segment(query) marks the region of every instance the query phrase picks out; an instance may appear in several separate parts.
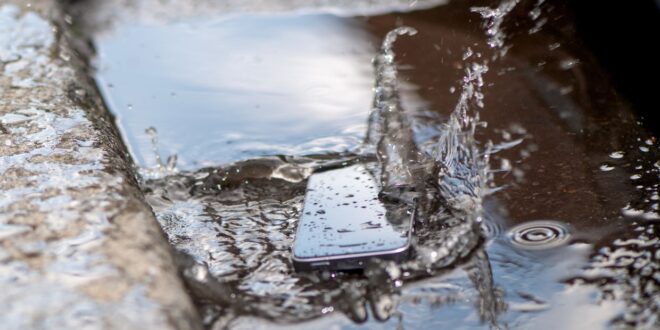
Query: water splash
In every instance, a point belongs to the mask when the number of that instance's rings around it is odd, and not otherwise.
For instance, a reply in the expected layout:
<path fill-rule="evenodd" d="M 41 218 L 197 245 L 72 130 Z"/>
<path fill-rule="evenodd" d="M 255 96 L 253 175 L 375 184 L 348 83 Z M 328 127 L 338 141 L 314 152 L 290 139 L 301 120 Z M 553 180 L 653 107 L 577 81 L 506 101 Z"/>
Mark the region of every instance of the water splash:
<path fill-rule="evenodd" d="M 434 147 L 428 153 L 433 162 L 433 167 L 436 171 L 433 178 L 436 195 L 444 209 L 434 211 L 427 208 L 428 231 L 419 235 L 419 243 L 416 247 L 417 254 L 414 264 L 403 265 L 412 269 L 418 269 L 423 265 L 427 270 L 444 267 L 463 257 L 476 247 L 481 238 L 481 228 L 483 221 L 483 199 L 495 190 L 489 188 L 493 178 L 493 172 L 490 168 L 490 155 L 496 151 L 490 142 L 482 146 L 475 136 L 477 128 L 487 125 L 479 120 L 479 109 L 484 107 L 484 95 L 481 90 L 484 85 L 484 75 L 488 70 L 488 60 L 467 64 L 462 82 L 460 97 L 454 110 L 442 128 L 441 133 Z M 504 35 L 501 28 L 504 16 L 513 10 L 518 1 L 503 1 L 498 8 L 471 8 L 475 12 L 479 12 L 486 21 L 488 44 L 498 52 L 492 57 L 493 61 L 505 54 L 504 43 Z M 473 52 L 469 47 L 465 53 L 464 59 L 472 58 Z M 502 145 L 501 150 L 517 145 L 519 142 Z M 434 224 L 442 224 L 443 228 L 432 229 Z M 476 58 L 481 58 L 481 54 L 477 54 Z"/>
<path fill-rule="evenodd" d="M 411 199 L 410 195 L 403 197 L 407 192 L 420 191 L 420 183 L 417 178 L 427 172 L 426 167 L 422 162 L 422 155 L 417 148 L 410 124 L 401 106 L 397 84 L 397 71 L 395 61 L 395 54 L 392 48 L 398 36 L 405 35 L 413 36 L 418 32 L 414 28 L 404 26 L 394 29 L 387 34 L 382 44 L 380 53 L 373 59 L 376 75 L 376 82 L 373 106 L 369 118 L 369 126 L 365 142 L 365 150 L 375 150 L 381 167 L 381 196 L 392 199 Z"/>
<path fill-rule="evenodd" d="M 164 162 L 160 154 L 158 137 L 158 133 L 155 127 L 149 127 L 144 132 L 150 136 L 152 149 L 156 164 L 153 168 L 139 168 L 138 171 L 142 179 L 150 179 L 163 178 L 169 175 L 177 173 L 177 160 L 178 158 L 176 153 L 172 154 Z"/>
<path fill-rule="evenodd" d="M 376 79 L 374 107 L 370 115 L 365 150 L 377 150 L 378 159 L 382 168 L 382 188 L 381 197 L 393 203 L 417 200 L 423 231 L 418 232 L 414 260 L 400 265 L 406 272 L 431 271 L 444 267 L 469 254 L 479 243 L 481 236 L 480 224 L 482 199 L 488 192 L 487 186 L 489 178 L 488 151 L 481 151 L 474 136 L 479 117 L 471 111 L 474 105 L 483 107 L 483 95 L 480 90 L 483 85 L 482 74 L 488 69 L 484 66 L 476 64 L 467 69 L 459 102 L 446 124 L 441 127 L 438 142 L 428 153 L 420 151 L 413 138 L 413 132 L 399 100 L 397 85 L 397 71 L 394 59 L 393 43 L 399 35 L 412 35 L 417 32 L 409 27 L 400 27 L 387 34 L 381 46 L 381 52 L 374 60 Z"/>
<path fill-rule="evenodd" d="M 399 28 L 388 34 L 374 63 L 377 72 L 374 105 L 364 146 L 360 154 L 335 154 L 301 157 L 269 157 L 244 161 L 221 168 L 206 168 L 192 173 L 184 172 L 161 178 L 147 179 L 144 183 L 145 194 L 173 246 L 183 253 L 183 276 L 191 289 L 200 300 L 200 309 L 208 324 L 227 322 L 228 315 L 248 314 L 281 321 L 299 321 L 320 316 L 331 311 L 340 311 L 356 321 L 363 321 L 368 314 L 365 306 L 370 306 L 375 319 L 385 320 L 395 312 L 400 288 L 404 282 L 442 272 L 444 268 L 473 253 L 481 240 L 478 201 L 471 204 L 457 203 L 465 195 L 480 199 L 485 191 L 479 191 L 485 181 L 473 177 L 487 172 L 484 153 L 478 151 L 474 137 L 474 121 L 466 115 L 461 120 L 471 128 L 464 131 L 455 114 L 453 123 L 440 127 L 441 147 L 428 149 L 448 151 L 435 158 L 431 152 L 421 152 L 413 140 L 413 132 L 398 98 L 396 71 L 392 44 L 398 35 L 414 33 L 412 28 Z M 382 162 L 385 175 L 381 176 L 386 197 L 394 203 L 407 202 L 414 196 L 427 200 L 422 206 L 425 214 L 415 242 L 415 257 L 402 265 L 376 261 L 367 267 L 364 276 L 349 274 L 294 274 L 289 259 L 294 230 L 304 196 L 305 180 L 314 170 L 347 166 L 354 163 L 375 160 Z M 486 258 L 469 268 L 483 303 L 480 313 L 485 321 L 493 322 L 502 309 L 501 299 L 496 296 L 491 272 Z M 447 162 L 444 166 L 462 169 L 442 172 L 442 179 L 437 179 L 436 161 Z M 250 311 L 244 311 L 236 305 L 249 306 Z M 474 77 L 467 79 L 467 85 L 476 81 Z M 437 205 L 438 200 L 444 200 L 444 205 Z M 466 189 L 457 193 L 451 189 Z M 462 143 L 473 143 L 468 148 Z M 471 97 L 463 98 L 466 104 Z"/>
<path fill-rule="evenodd" d="M 484 7 L 475 7 L 471 8 L 471 11 L 480 14 L 484 20 L 484 26 L 488 41 L 489 46 L 497 50 L 493 58 L 502 57 L 506 54 L 508 48 L 505 47 L 505 41 L 506 35 L 502 28 L 502 24 L 504 23 L 504 19 L 516 6 L 520 0 L 503 0 L 496 8 Z"/>
<path fill-rule="evenodd" d="M 355 321 L 362 322 L 368 317 L 367 305 L 376 319 L 385 321 L 395 313 L 403 283 L 441 273 L 461 259 L 474 255 L 465 266 L 479 294 L 479 314 L 484 321 L 495 325 L 499 314 L 506 308 L 493 281 L 488 258 L 482 248 L 483 198 L 493 191 L 489 186 L 492 178 L 489 162 L 491 153 L 517 145 L 520 141 L 512 141 L 496 150 L 489 144 L 482 145 L 475 137 L 477 129 L 486 125 L 479 120 L 478 109 L 484 107 L 483 76 L 488 70 L 487 61 L 470 63 L 465 72 L 458 103 L 446 123 L 438 127 L 434 140 L 418 144 L 408 116 L 400 101 L 393 43 L 400 35 L 413 35 L 417 32 L 411 27 L 400 27 L 388 33 L 374 62 L 376 75 L 375 94 L 365 142 L 357 154 L 345 153 L 299 157 L 278 156 L 247 160 L 220 168 L 207 168 L 192 172 L 175 173 L 165 178 L 153 177 L 144 181 L 144 192 L 172 245 L 183 253 L 182 266 L 184 278 L 199 301 L 200 310 L 208 325 L 225 326 L 241 314 L 257 315 L 267 319 L 289 322 L 314 318 L 333 311 L 340 311 Z M 375 160 L 381 164 L 381 197 L 389 203 L 410 203 L 413 198 L 419 201 L 422 214 L 415 238 L 413 259 L 401 264 L 375 260 L 368 265 L 363 275 L 343 273 L 294 273 L 289 258 L 294 232 L 304 196 L 305 179 L 318 169 L 348 166 L 355 163 Z M 468 49 L 466 59 L 481 58 Z M 499 24 L 491 28 L 499 31 Z M 249 306 L 249 312 L 241 306 Z"/>
<path fill-rule="evenodd" d="M 486 126 L 485 122 L 480 122 L 478 109 L 484 108 L 484 95 L 482 91 L 484 84 L 484 76 L 488 71 L 488 59 L 467 64 L 462 82 L 462 92 L 455 108 L 444 127 L 443 132 L 432 155 L 439 166 L 439 172 L 437 176 L 439 192 L 449 209 L 463 217 L 472 218 L 472 221 L 481 222 L 483 198 L 495 190 L 490 189 L 493 171 L 490 170 L 490 155 L 500 150 L 507 149 L 519 144 L 522 140 L 517 140 L 494 147 L 490 141 L 482 147 L 475 137 L 477 128 Z M 514 9 L 518 2 L 517 0 L 502 1 L 497 8 L 481 7 L 474 7 L 470 10 L 480 14 L 484 20 L 484 25 L 488 45 L 496 51 L 491 60 L 496 60 L 506 54 L 505 39 L 506 35 L 502 29 L 505 16 Z M 464 58 L 472 58 L 473 51 L 467 48 Z"/>

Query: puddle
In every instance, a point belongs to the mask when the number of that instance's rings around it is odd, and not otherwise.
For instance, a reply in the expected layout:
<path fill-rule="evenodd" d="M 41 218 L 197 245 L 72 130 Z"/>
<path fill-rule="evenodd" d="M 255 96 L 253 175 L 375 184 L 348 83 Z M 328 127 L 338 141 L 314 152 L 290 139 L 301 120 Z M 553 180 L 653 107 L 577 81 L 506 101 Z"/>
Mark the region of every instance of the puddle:
<path fill-rule="evenodd" d="M 112 34 L 99 36 L 97 43 L 100 58 L 97 81 L 109 105 L 117 113 L 118 123 L 138 164 L 147 167 L 156 165 L 149 137 L 144 130 L 150 127 L 156 128 L 163 153 L 177 153 L 179 169 L 187 169 L 274 154 L 296 155 L 346 150 L 358 145 L 365 131 L 366 113 L 372 98 L 373 71 L 370 62 L 375 51 L 374 44 L 377 40 L 366 32 L 359 21 L 328 15 L 283 15 L 248 15 L 204 22 L 179 23 L 168 25 L 121 25 Z"/>
<path fill-rule="evenodd" d="M 281 327 L 404 328 L 562 327 L 652 326 L 657 323 L 658 173 L 658 141 L 646 132 L 573 34 L 570 16 L 560 3 L 505 1 L 488 5 L 495 10 L 462 3 L 411 12 L 356 17 L 314 13 L 246 14 L 167 22 L 121 21 L 93 37 L 98 51 L 96 79 L 137 163 L 144 168 L 167 167 L 162 160 L 175 153 L 179 163 L 145 178 L 142 189 L 173 246 L 183 253 L 184 275 L 207 327 L 264 328 Z M 349 165 L 369 157 L 389 160 L 383 186 L 414 186 L 419 177 L 406 172 L 412 163 L 426 172 L 424 157 L 435 159 L 439 167 L 435 182 L 444 210 L 431 214 L 416 235 L 416 258 L 401 265 L 386 263 L 370 265 L 364 273 L 294 273 L 290 250 L 302 206 L 307 177 L 314 169 Z M 396 66 L 385 51 L 371 64 L 386 33 L 401 24 L 419 31 L 395 42 Z M 400 148 L 380 149 L 377 135 L 407 127 L 412 135 L 396 134 Z M 369 116 L 372 109 L 401 107 L 402 111 Z M 153 154 L 151 127 L 157 130 L 159 157 Z M 390 196 L 404 199 L 406 191 L 393 189 Z M 380 118 L 395 125 L 374 123 Z"/>

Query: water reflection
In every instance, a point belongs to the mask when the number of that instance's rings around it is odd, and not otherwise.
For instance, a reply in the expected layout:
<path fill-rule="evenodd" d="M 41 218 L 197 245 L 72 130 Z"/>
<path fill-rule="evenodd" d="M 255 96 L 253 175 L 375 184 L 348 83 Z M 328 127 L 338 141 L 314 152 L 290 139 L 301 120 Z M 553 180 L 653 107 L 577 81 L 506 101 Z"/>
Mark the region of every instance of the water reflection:
<path fill-rule="evenodd" d="M 196 22 L 161 25 L 126 24 L 96 38 L 99 53 L 97 81 L 111 109 L 118 116 L 119 126 L 139 165 L 150 167 L 156 164 L 151 151 L 150 137 L 143 131 L 152 126 L 158 130 L 161 143 L 179 156 L 179 168 L 190 169 L 202 164 L 223 163 L 261 155 L 315 153 L 346 150 L 356 146 L 365 132 L 366 113 L 371 101 L 372 72 L 370 61 L 374 51 L 371 44 L 372 38 L 356 20 L 328 15 L 313 15 L 283 16 L 243 16 L 200 23 Z"/>

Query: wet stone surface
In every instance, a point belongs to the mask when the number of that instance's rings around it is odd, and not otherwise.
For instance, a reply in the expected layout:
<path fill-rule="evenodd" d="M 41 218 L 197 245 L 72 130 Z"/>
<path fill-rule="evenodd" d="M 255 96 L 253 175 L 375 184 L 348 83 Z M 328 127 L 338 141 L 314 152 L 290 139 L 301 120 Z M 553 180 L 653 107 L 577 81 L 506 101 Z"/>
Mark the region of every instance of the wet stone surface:
<path fill-rule="evenodd" d="M 63 16 L 54 1 L 32 1 L 28 9 L 23 2 L 0 1 L 0 189 L 0 324 L 3 329 L 82 329 L 195 328 L 195 314 L 184 292 L 168 248 L 150 210 L 142 201 L 123 150 L 98 96 L 84 75 L 84 62 L 75 55 L 60 24 Z"/>

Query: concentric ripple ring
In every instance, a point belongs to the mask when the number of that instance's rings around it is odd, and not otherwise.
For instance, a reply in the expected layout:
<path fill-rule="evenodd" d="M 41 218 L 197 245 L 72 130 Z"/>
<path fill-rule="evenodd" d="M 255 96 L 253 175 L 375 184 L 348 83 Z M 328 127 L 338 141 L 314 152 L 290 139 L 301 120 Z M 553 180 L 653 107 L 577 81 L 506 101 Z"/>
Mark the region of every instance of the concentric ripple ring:
<path fill-rule="evenodd" d="M 481 228 L 482 232 L 487 239 L 492 239 L 497 237 L 501 235 L 503 231 L 503 229 L 502 225 L 493 221 L 489 219 L 484 219 L 481 223 Z"/>
<path fill-rule="evenodd" d="M 538 220 L 521 224 L 513 228 L 509 231 L 508 236 L 512 244 L 519 248 L 533 250 L 549 249 L 563 245 L 568 241 L 571 235 L 566 225 L 558 221 L 544 220 Z"/>

